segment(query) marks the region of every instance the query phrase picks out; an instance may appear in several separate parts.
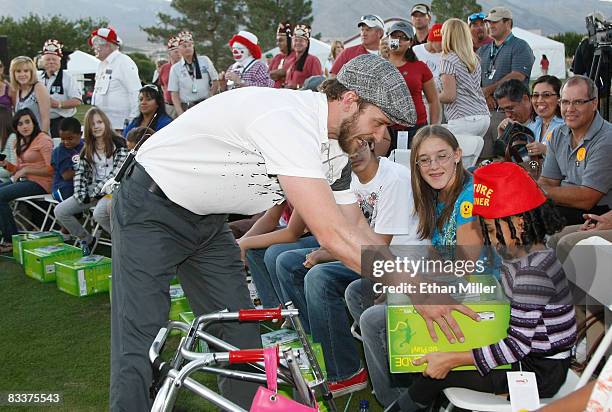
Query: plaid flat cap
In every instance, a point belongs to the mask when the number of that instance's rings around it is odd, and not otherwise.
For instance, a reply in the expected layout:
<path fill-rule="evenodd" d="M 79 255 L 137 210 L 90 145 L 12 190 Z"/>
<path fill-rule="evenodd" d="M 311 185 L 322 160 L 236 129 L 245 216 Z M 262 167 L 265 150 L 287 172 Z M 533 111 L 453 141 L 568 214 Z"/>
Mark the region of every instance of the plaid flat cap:
<path fill-rule="evenodd" d="M 414 104 L 404 78 L 396 68 L 388 61 L 378 56 L 371 54 L 364 54 L 354 58 L 344 65 L 336 77 L 338 81 L 348 89 L 356 92 L 359 97 L 381 109 L 390 120 L 394 123 L 410 127 L 415 126 L 417 117 Z"/>

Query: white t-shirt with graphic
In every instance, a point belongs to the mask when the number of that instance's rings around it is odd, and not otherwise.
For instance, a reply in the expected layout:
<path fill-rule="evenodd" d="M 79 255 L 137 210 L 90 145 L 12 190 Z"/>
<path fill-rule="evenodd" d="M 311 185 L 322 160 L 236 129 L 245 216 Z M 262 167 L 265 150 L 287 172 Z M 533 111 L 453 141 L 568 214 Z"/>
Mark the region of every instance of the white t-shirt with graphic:
<path fill-rule="evenodd" d="M 441 84 L 440 76 L 441 60 L 442 53 L 431 53 L 426 49 L 425 44 L 419 44 L 421 45 L 414 46 L 413 50 L 418 59 L 419 60 L 427 64 L 433 75 L 437 90 L 439 91 L 442 89 Z"/>
<path fill-rule="evenodd" d="M 329 140 L 327 127 L 328 107 L 326 95 L 316 92 L 254 87 L 247 87 L 233 90 L 214 96 L 195 106 L 149 138 L 138 151 L 136 158 L 171 201 L 199 215 L 222 213 L 256 214 L 282 202 L 285 197 L 278 180 L 277 175 L 324 179 L 331 184 L 339 179 L 348 160 L 335 141 Z M 341 201 L 336 197 L 336 203 L 354 203 L 354 196 L 347 190 L 349 198 Z M 348 178 L 345 189 L 349 189 Z"/>
<path fill-rule="evenodd" d="M 390 245 L 418 245 L 427 243 L 420 240 L 417 233 L 418 225 L 418 219 L 414 214 L 414 206 L 411 188 L 411 177 L 410 170 L 404 166 L 382 157 L 379 160 L 379 166 L 376 174 L 372 180 L 364 184 L 360 182 L 356 174 L 352 173 L 351 189 L 356 195 L 358 204 L 371 227 L 378 234 L 394 235 Z"/>

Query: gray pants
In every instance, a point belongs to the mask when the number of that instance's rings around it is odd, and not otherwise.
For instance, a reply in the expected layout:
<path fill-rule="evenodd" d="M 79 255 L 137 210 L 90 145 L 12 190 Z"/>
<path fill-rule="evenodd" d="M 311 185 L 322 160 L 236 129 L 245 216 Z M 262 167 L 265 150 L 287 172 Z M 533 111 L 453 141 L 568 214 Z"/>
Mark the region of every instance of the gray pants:
<path fill-rule="evenodd" d="M 93 236 L 84 228 L 75 216 L 78 214 L 88 210 L 95 205 L 93 213 L 93 218 L 106 232 L 110 233 L 110 215 L 108 206 L 111 200 L 105 197 L 99 200 L 85 204 L 80 203 L 73 195 L 56 206 L 54 210 L 55 217 L 60 224 L 68 230 L 70 234 L 89 243 L 93 240 Z"/>
<path fill-rule="evenodd" d="M 112 298 L 110 410 L 136 412 L 150 410 L 149 388 L 152 381 L 152 369 L 148 357 L 148 350 L 160 328 L 167 325 L 170 305 L 169 284 L 174 274 L 178 276 L 192 309 L 197 316 L 227 308 L 231 311 L 252 307 L 239 248 L 226 222 L 226 215 L 196 215 L 168 200 L 146 190 L 139 176 L 127 174 L 113 197 Z M 258 324 L 227 322 L 210 331 L 233 345 L 244 349 L 261 347 L 261 343 Z M 227 379 L 219 379 L 219 387 L 222 394 L 247 410 L 250 406 L 258 385 Z"/>

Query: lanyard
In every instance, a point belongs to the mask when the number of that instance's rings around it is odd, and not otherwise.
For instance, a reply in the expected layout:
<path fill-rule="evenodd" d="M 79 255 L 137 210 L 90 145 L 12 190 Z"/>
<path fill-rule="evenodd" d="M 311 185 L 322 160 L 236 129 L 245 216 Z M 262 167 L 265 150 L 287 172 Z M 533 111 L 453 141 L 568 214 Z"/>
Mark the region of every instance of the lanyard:
<path fill-rule="evenodd" d="M 489 55 L 490 56 L 490 60 L 488 73 L 491 73 L 495 65 L 495 62 L 499 53 L 499 52 L 509 40 L 513 37 L 513 33 L 510 33 L 499 47 L 496 46 L 495 42 L 491 42 L 491 47 Z"/>

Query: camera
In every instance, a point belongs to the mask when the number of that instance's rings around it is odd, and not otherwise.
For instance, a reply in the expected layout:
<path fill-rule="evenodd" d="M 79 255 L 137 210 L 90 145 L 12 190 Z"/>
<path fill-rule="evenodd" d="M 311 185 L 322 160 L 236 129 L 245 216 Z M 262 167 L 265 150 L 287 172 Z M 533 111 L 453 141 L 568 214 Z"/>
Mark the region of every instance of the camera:
<path fill-rule="evenodd" d="M 398 50 L 400 46 L 400 42 L 399 39 L 397 39 L 389 38 L 388 42 L 390 50 Z"/>
<path fill-rule="evenodd" d="M 612 44 L 612 22 L 604 20 L 602 15 L 590 15 L 586 17 L 586 26 L 590 43 L 596 46 L 604 44 Z"/>

